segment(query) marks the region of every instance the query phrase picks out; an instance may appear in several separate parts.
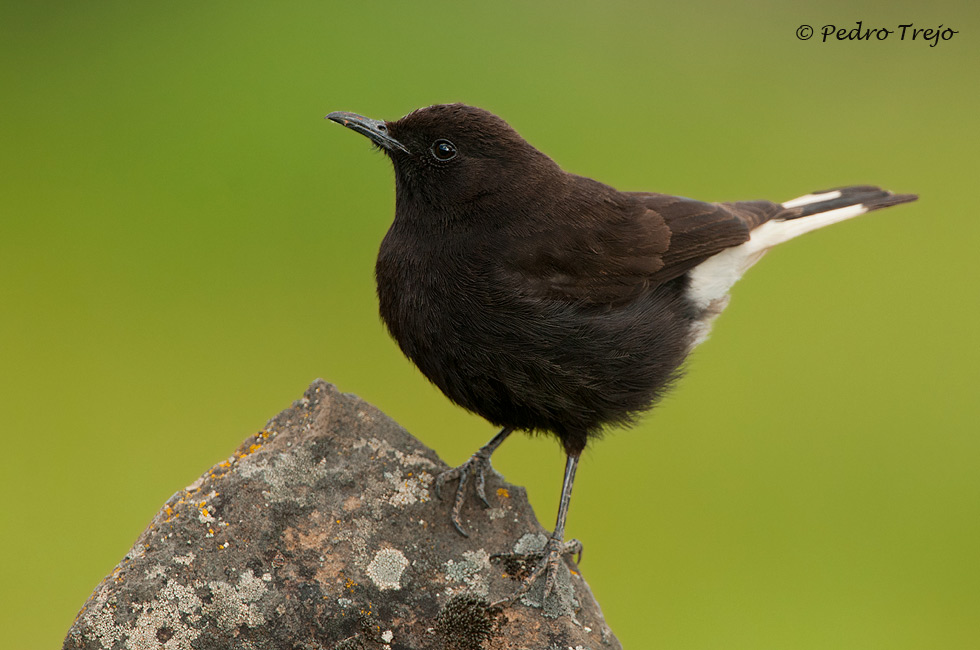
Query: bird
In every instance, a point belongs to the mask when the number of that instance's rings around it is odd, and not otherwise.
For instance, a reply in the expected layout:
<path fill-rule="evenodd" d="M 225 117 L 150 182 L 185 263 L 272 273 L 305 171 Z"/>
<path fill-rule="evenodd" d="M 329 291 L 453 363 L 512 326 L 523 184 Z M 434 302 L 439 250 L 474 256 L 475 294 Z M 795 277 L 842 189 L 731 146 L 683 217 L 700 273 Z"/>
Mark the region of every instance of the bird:
<path fill-rule="evenodd" d="M 772 247 L 814 230 L 873 211 L 916 200 L 917 194 L 896 194 L 868 184 L 820 190 L 781 203 L 759 200 L 715 203 L 651 192 L 621 191 L 593 179 L 568 172 L 518 134 L 507 122 L 487 110 L 458 103 L 423 107 L 391 122 L 344 111 L 332 112 L 325 117 L 366 137 L 392 161 L 395 184 L 395 216 L 380 246 L 375 271 L 380 316 L 402 351 L 449 400 L 501 428 L 495 437 L 460 466 L 438 475 L 435 488 L 458 481 L 449 520 L 465 536 L 460 517 L 468 483 L 475 478 L 475 493 L 486 506 L 485 473 L 495 450 L 515 431 L 550 434 L 562 445 L 566 458 L 557 519 L 535 567 L 511 601 L 543 575 L 545 599 L 554 591 L 557 569 L 563 555 L 582 551 L 580 541 L 563 539 L 577 464 L 585 448 L 613 427 L 631 425 L 673 386 L 689 353 L 707 337 L 716 318 L 728 304 L 730 287 Z"/>

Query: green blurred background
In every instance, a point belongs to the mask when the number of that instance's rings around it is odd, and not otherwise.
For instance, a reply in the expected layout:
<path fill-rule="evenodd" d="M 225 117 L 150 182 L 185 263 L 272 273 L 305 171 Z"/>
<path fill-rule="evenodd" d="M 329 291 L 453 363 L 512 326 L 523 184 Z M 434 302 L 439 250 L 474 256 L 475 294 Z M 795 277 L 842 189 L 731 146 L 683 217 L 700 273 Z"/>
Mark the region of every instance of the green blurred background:
<path fill-rule="evenodd" d="M 686 380 L 638 428 L 610 436 L 583 458 L 568 530 L 586 544 L 583 568 L 612 627 L 627 648 L 980 648 L 980 377 L 977 192 L 980 142 L 980 11 L 976 2 L 601 2 L 494 3 L 112 2 L 4 3 L 0 13 L 0 411 L 5 435 L 0 461 L 0 627 L 4 648 L 55 648 L 93 587 L 112 569 L 164 501 L 228 453 L 320 376 L 378 405 L 454 465 L 491 437 L 492 427 L 449 404 L 400 354 L 377 320 L 372 274 L 374 256 L 394 210 L 391 165 L 363 139 L 321 118 L 334 109 L 393 119 L 421 105 L 461 100 L 497 112 L 567 169 L 627 189 L 664 191 L 708 200 L 785 199 L 834 185 L 872 183 L 922 195 L 920 201 L 813 234 L 773 251 L 738 287 L 712 338 L 692 356 Z M 500 449 L 494 464 L 513 482 L 525 485 L 546 528 L 554 521 L 563 460 L 552 440 L 518 437 Z M 950 26 L 961 32 L 948 42 L 800 42 L 794 34 L 799 24 L 852 26 L 859 19 L 867 26 Z"/>

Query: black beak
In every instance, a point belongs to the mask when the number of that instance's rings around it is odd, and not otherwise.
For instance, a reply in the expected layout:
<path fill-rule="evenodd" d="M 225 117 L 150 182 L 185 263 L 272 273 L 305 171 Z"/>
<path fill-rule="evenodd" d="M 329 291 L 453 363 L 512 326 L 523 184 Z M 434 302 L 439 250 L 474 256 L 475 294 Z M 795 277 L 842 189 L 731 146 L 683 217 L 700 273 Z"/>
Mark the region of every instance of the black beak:
<path fill-rule="evenodd" d="M 390 151 L 398 150 L 407 153 L 411 153 L 404 145 L 390 135 L 385 121 L 372 119 L 351 112 L 337 111 L 329 114 L 324 118 L 334 121 L 367 137 L 380 146 Z"/>

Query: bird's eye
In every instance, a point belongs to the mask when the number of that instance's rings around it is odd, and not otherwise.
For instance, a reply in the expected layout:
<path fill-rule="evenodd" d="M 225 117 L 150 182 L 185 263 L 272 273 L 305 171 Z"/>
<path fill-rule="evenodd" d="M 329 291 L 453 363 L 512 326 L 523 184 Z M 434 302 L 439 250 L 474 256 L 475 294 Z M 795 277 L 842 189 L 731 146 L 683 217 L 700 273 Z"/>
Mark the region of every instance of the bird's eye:
<path fill-rule="evenodd" d="M 457 154 L 457 150 L 453 143 L 444 139 L 439 139 L 433 143 L 431 150 L 434 157 L 439 161 L 443 162 L 453 159 Z"/>

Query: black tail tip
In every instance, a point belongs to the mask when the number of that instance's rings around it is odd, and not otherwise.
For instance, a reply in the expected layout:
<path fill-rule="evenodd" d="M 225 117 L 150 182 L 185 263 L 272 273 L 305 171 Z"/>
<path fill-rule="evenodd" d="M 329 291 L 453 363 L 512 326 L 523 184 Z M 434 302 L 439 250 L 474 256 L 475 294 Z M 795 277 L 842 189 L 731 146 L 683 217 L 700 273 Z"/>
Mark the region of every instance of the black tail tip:
<path fill-rule="evenodd" d="M 887 194 L 880 198 L 862 202 L 869 211 L 915 201 L 920 197 L 916 194 L 895 194 L 882 190 Z"/>
<path fill-rule="evenodd" d="M 812 192 L 810 196 L 817 197 L 827 196 L 826 200 L 817 200 L 802 206 L 801 212 L 792 218 L 803 217 L 853 205 L 862 205 L 870 211 L 914 201 L 919 198 L 917 194 L 896 194 L 876 186 L 863 185 L 831 188 Z"/>

